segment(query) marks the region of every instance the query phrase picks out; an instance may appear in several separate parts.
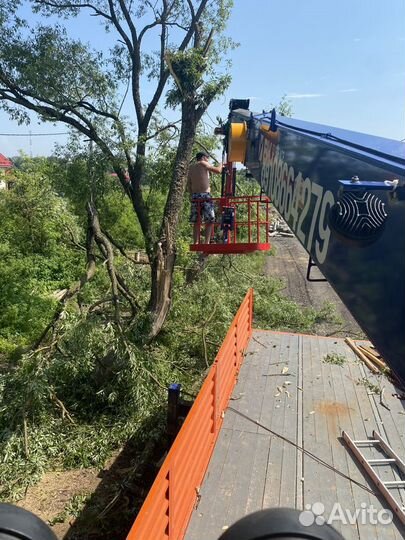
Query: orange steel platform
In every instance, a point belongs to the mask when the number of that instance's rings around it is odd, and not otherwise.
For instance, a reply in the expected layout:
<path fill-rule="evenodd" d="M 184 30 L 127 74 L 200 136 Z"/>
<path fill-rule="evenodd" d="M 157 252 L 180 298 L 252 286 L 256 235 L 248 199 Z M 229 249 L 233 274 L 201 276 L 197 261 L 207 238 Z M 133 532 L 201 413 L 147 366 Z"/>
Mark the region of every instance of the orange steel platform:
<path fill-rule="evenodd" d="M 405 401 L 398 399 L 400 392 L 386 379 L 371 374 L 358 360 L 342 339 L 258 330 L 252 331 L 252 294 L 250 290 L 241 307 L 195 402 L 128 536 L 128 540 L 217 540 L 227 527 L 245 515 L 263 508 L 286 506 L 300 509 L 322 502 L 326 518 L 330 514 L 335 504 L 339 503 L 344 511 L 353 513 L 366 505 L 379 511 L 388 506 L 340 438 L 343 429 L 355 439 L 367 439 L 375 428 L 401 457 L 405 455 Z M 400 523 L 396 518 L 387 526 L 358 521 L 353 524 L 333 523 L 346 539 L 393 540 L 404 538 Z M 385 480 L 397 479 L 390 466 L 379 466 L 378 474 Z M 339 355 L 345 359 L 343 366 L 327 362 L 327 355 Z M 373 385 L 380 388 L 385 387 L 384 400 L 387 407 L 383 407 Z M 405 489 L 394 489 L 394 496 L 405 504 Z M 337 470 L 370 489 L 374 494 L 338 474 Z M 312 453 L 336 470 L 328 468 L 307 454 Z M 375 450 L 370 450 L 369 459 L 379 457 Z"/>
<path fill-rule="evenodd" d="M 253 291 L 249 290 L 235 317 L 213 364 L 191 409 L 164 462 L 129 534 L 126 540 L 179 540 L 183 538 L 193 509 L 198 499 L 198 491 L 202 481 L 223 422 L 224 413 L 236 381 L 252 331 L 253 303 Z"/>

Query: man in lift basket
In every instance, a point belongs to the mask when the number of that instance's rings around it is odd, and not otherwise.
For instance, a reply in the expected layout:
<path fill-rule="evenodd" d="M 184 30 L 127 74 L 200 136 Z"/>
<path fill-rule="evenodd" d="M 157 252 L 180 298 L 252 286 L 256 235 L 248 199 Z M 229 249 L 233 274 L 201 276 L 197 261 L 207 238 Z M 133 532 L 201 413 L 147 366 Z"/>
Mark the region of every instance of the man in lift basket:
<path fill-rule="evenodd" d="M 189 167 L 187 188 L 191 196 L 191 207 L 190 222 L 194 224 L 193 233 L 193 240 L 194 244 L 199 243 L 200 232 L 199 225 L 202 221 L 205 223 L 205 243 L 209 243 L 212 233 L 213 225 L 215 221 L 215 215 L 214 204 L 211 197 L 210 190 L 210 172 L 218 174 L 222 172 L 223 165 L 214 166 L 209 163 L 209 156 L 203 152 L 196 153 L 196 162 Z"/>

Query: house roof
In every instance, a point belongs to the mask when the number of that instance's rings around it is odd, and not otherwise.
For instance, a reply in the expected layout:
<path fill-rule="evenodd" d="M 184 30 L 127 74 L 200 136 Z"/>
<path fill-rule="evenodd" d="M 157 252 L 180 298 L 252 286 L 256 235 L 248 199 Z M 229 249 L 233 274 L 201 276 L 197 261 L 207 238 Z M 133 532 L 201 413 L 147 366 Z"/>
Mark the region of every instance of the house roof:
<path fill-rule="evenodd" d="M 0 169 L 6 169 L 11 168 L 13 167 L 13 163 L 7 158 L 2 154 L 0 152 Z"/>

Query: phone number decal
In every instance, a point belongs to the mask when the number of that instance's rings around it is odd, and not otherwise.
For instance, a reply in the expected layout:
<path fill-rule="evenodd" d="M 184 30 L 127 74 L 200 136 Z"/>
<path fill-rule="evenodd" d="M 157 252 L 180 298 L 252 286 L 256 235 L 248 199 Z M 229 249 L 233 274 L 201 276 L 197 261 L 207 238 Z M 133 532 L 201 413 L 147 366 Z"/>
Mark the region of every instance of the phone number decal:
<path fill-rule="evenodd" d="M 334 194 L 329 190 L 325 190 L 321 185 L 311 181 L 307 176 L 304 180 L 301 171 L 296 172 L 284 159 L 279 147 L 262 135 L 260 148 L 261 176 L 261 185 L 263 190 L 271 199 L 274 205 L 294 232 L 305 248 L 314 255 L 317 262 L 321 264 L 325 261 L 328 250 L 331 231 L 327 223 L 327 215 L 329 210 L 335 203 Z"/>

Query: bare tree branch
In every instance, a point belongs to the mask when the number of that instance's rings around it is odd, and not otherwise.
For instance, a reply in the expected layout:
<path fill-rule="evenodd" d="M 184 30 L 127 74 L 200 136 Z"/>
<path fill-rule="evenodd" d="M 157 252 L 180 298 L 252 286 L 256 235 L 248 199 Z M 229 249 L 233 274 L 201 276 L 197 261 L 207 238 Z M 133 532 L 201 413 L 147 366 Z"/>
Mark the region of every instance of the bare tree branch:
<path fill-rule="evenodd" d="M 149 24 L 142 28 L 141 32 L 139 34 L 139 42 L 140 44 L 142 40 L 147 31 L 148 31 L 153 28 L 160 25 L 162 20 L 158 19 L 154 22 Z"/>
<path fill-rule="evenodd" d="M 146 141 L 154 138 L 159 134 L 167 130 L 172 128 L 178 131 L 178 128 L 176 124 L 180 123 L 181 121 L 182 120 L 178 120 L 163 127 L 159 129 L 152 134 L 145 138 Z"/>
<path fill-rule="evenodd" d="M 169 76 L 169 70 L 164 67 L 164 58 L 166 50 L 166 44 L 163 45 L 163 38 L 161 38 L 161 69 L 159 81 L 154 94 L 146 110 L 144 119 L 147 126 L 161 96 Z M 184 51 L 189 44 L 195 32 L 195 26 L 199 21 L 204 10 L 209 0 L 202 0 L 197 11 L 192 18 L 191 24 L 186 35 L 178 48 L 179 51 Z M 167 12 L 166 15 L 162 14 L 162 25 L 167 17 Z"/>
<path fill-rule="evenodd" d="M 130 30 L 134 47 L 134 48 L 139 50 L 139 40 L 137 35 L 137 31 L 132 19 L 131 15 L 126 5 L 125 0 L 119 0 L 119 4 L 121 8 L 123 14 Z"/>
<path fill-rule="evenodd" d="M 125 172 L 120 164 L 119 160 L 110 149 L 110 145 L 100 137 L 93 123 L 70 105 L 55 102 L 37 95 L 32 92 L 28 92 L 18 87 L 0 71 L 0 80 L 6 84 L 7 89 L 0 89 L 0 99 L 4 99 L 26 108 L 51 119 L 63 122 L 73 127 L 97 144 L 103 152 L 110 160 L 124 190 L 128 193 L 128 185 L 125 178 Z M 114 115 L 116 119 L 116 126 L 121 136 L 123 136 L 122 130 L 119 118 Z M 125 150 L 128 166 L 132 163 L 128 152 Z M 37 102 L 30 101 L 29 97 Z M 77 118 L 70 116 L 74 114 Z"/>
<path fill-rule="evenodd" d="M 132 55 L 134 52 L 134 43 L 132 43 L 129 37 L 122 27 L 117 17 L 114 6 L 113 0 L 108 0 L 108 3 L 110 11 L 110 19 L 113 24 L 125 43 L 127 47 L 130 54 Z"/>
<path fill-rule="evenodd" d="M 107 231 L 103 230 L 102 229 L 102 233 L 106 236 L 113 246 L 117 248 L 120 253 L 126 258 L 134 264 L 139 265 L 141 265 L 148 264 L 143 261 L 139 261 L 128 255 L 125 250 L 123 246 L 116 241 Z"/>
<path fill-rule="evenodd" d="M 90 9 L 94 11 L 96 16 L 100 16 L 109 20 L 112 18 L 106 13 L 102 11 L 92 4 L 88 3 L 57 3 L 46 0 L 37 0 L 33 3 L 37 4 L 55 8 L 58 9 L 79 9 L 86 8 Z"/>
<path fill-rule="evenodd" d="M 119 122 L 119 116 L 114 113 L 102 110 L 96 107 L 92 104 L 86 101 L 82 100 L 81 100 L 74 104 L 85 109 L 91 112 L 100 116 L 114 120 L 115 122 Z"/>
<path fill-rule="evenodd" d="M 188 45 L 195 31 L 195 25 L 200 22 L 199 21 L 204 10 L 209 0 L 202 0 L 194 17 L 193 15 L 189 30 L 183 40 L 179 48 L 179 51 L 184 51 Z"/>

